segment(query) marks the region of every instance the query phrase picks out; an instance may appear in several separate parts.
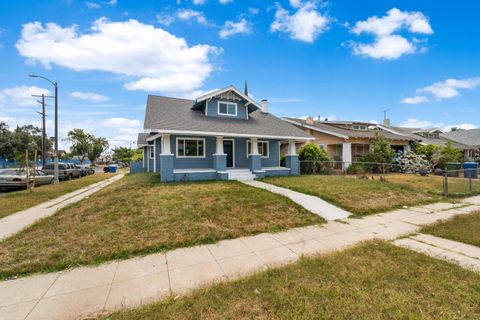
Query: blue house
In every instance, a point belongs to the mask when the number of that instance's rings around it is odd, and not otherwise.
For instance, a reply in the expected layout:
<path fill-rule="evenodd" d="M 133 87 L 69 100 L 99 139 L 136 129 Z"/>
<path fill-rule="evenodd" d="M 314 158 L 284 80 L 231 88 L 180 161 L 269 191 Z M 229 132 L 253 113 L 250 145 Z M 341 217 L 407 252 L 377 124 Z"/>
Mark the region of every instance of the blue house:
<path fill-rule="evenodd" d="M 269 113 L 267 100 L 263 100 L 259 103 L 232 86 L 202 96 L 194 100 L 148 95 L 144 125 L 145 132 L 138 135 L 138 146 L 144 148 L 144 158 L 143 167 L 144 171 L 160 173 L 161 181 L 207 180 L 219 179 L 224 180 L 232 179 L 245 180 L 268 176 L 299 174 L 299 162 L 294 143 L 303 143 L 314 138 L 303 131 Z M 280 152 L 282 144 L 288 145 L 285 166 L 280 165 Z"/>

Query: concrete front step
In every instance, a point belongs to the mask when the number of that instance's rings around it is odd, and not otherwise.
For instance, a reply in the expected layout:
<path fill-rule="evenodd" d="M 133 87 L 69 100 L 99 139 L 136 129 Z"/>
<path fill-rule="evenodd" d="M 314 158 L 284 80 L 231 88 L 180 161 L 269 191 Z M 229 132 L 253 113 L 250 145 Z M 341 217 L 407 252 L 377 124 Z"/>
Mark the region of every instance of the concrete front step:
<path fill-rule="evenodd" d="M 235 170 L 229 170 L 228 173 L 228 179 L 230 180 L 234 180 L 247 181 L 254 180 L 256 177 L 250 170 L 246 169 L 237 169 Z"/>

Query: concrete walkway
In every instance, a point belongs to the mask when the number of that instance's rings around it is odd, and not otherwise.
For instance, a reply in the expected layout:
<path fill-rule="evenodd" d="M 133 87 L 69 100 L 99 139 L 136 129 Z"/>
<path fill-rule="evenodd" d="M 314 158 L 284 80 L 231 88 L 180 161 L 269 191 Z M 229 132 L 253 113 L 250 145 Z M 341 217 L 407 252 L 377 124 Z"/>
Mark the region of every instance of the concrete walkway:
<path fill-rule="evenodd" d="M 251 186 L 267 190 L 273 193 L 277 193 L 290 199 L 316 215 L 318 215 L 328 221 L 348 218 L 352 214 L 337 207 L 315 196 L 308 195 L 285 188 L 280 187 L 270 184 L 254 180 L 250 181 L 240 181 L 246 184 Z"/>
<path fill-rule="evenodd" d="M 183 294 L 202 285 L 238 278 L 244 275 L 271 267 L 296 261 L 301 255 L 325 254 L 334 250 L 340 250 L 365 240 L 378 239 L 391 240 L 417 232 L 421 226 L 452 217 L 480 210 L 480 205 L 456 205 L 448 203 L 431 205 L 399 210 L 358 219 L 346 219 L 340 222 L 330 222 L 323 225 L 297 228 L 281 233 L 265 234 L 224 241 L 211 245 L 204 245 L 170 251 L 165 254 L 156 254 L 138 258 L 112 262 L 95 267 L 84 267 L 71 270 L 0 282 L 0 319 L 75 319 L 102 312 L 108 312 L 124 307 L 133 307 L 174 294 Z"/>
<path fill-rule="evenodd" d="M 410 237 L 396 240 L 392 242 L 398 246 L 428 255 L 435 258 L 445 260 L 459 265 L 465 268 L 476 272 L 480 272 L 480 248 L 478 247 L 426 234 L 421 234 Z"/>
<path fill-rule="evenodd" d="M 120 174 L 108 179 L 92 184 L 85 187 L 51 200 L 38 205 L 5 217 L 0 220 L 0 241 L 17 233 L 32 224 L 41 219 L 52 215 L 60 209 L 68 205 L 79 201 L 87 197 L 100 190 L 106 186 L 122 178 L 124 174 Z"/>

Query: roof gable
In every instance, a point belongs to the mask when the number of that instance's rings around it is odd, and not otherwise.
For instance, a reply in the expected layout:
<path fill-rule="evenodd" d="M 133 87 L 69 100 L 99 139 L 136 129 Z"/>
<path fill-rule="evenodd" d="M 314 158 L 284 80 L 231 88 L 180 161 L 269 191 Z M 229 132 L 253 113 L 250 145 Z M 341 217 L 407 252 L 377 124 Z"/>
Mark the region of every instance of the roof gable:
<path fill-rule="evenodd" d="M 226 87 L 222 89 L 211 92 L 197 98 L 193 107 L 194 108 L 198 108 L 199 106 L 203 106 L 203 103 L 213 98 L 214 97 L 218 97 L 222 99 L 242 101 L 245 101 L 249 111 L 249 113 L 257 110 L 262 108 L 260 104 L 248 96 L 244 94 L 231 84 L 230 86 Z"/>

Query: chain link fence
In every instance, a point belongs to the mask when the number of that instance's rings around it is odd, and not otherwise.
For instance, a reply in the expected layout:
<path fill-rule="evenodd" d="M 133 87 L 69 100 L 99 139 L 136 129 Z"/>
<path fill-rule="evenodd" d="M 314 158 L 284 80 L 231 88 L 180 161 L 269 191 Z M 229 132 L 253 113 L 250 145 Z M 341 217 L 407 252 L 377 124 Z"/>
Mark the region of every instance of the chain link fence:
<path fill-rule="evenodd" d="M 308 175 L 325 175 L 356 176 L 360 178 L 387 181 L 408 185 L 406 181 L 414 187 L 419 188 L 425 187 L 426 191 L 447 196 L 462 196 L 474 194 L 480 194 L 480 169 L 478 168 L 451 170 L 434 169 L 427 166 L 416 166 L 387 163 L 369 162 L 348 162 L 331 160 L 329 161 L 315 161 L 305 160 L 300 162 L 300 168 L 301 174 Z M 422 180 L 407 179 L 414 175 L 419 178 L 426 177 Z M 423 182 L 421 185 L 417 182 Z"/>

